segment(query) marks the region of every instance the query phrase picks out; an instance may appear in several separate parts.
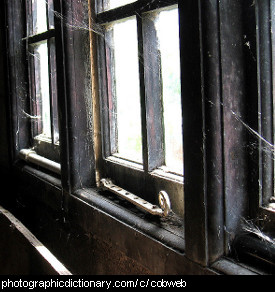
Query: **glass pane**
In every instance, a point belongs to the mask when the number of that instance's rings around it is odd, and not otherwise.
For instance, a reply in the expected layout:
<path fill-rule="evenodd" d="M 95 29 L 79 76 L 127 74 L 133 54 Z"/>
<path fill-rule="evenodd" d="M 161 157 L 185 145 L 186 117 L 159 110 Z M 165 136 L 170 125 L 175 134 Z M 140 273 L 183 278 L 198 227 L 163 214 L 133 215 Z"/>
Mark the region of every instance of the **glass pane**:
<path fill-rule="evenodd" d="M 117 116 L 117 139 L 118 153 L 121 157 L 138 162 L 142 162 L 141 122 L 140 103 L 139 73 L 138 62 L 137 26 L 136 18 L 130 18 L 125 21 L 114 24 L 112 28 L 113 36 L 114 68 L 116 100 Z M 125 45 L 125 40 L 127 40 L 127 45 Z"/>
<path fill-rule="evenodd" d="M 135 0 L 108 0 L 104 3 L 106 3 L 105 10 L 109 10 L 112 9 L 128 4 L 135 2 L 137 1 Z"/>
<path fill-rule="evenodd" d="M 33 24 L 32 34 L 38 34 L 47 31 L 47 5 L 45 0 L 32 0 L 32 17 L 33 21 L 32 26 Z"/>
<path fill-rule="evenodd" d="M 48 50 L 47 41 L 45 41 L 40 43 L 34 47 L 34 58 L 35 80 L 36 100 L 42 122 L 42 132 L 46 137 L 51 138 L 51 126 L 50 105 L 49 82 L 49 69 L 48 54 Z"/>
<path fill-rule="evenodd" d="M 183 146 L 182 123 L 181 93 L 180 72 L 179 38 L 179 25 L 178 10 L 177 8 L 160 12 L 156 25 L 159 43 L 161 58 L 163 93 L 164 124 L 165 146 L 165 159 L 166 165 L 170 170 L 183 175 Z"/>

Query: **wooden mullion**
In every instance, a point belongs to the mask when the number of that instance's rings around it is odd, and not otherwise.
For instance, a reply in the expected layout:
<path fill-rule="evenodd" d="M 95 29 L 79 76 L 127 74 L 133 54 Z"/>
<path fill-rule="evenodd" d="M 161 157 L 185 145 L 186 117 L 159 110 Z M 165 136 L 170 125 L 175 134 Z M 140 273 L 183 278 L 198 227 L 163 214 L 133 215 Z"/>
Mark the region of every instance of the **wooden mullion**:
<path fill-rule="evenodd" d="M 102 151 L 104 157 L 107 157 L 111 155 L 110 139 L 109 122 L 109 117 L 108 113 L 109 109 L 108 100 L 108 91 L 106 67 L 106 47 L 105 40 L 101 36 L 97 36 L 97 44 L 98 50 L 97 48 L 98 56 L 98 62 L 100 65 L 98 69 L 99 81 L 99 86 L 101 98 L 100 97 L 101 119 L 102 137 L 103 147 Z"/>
<path fill-rule="evenodd" d="M 253 101 L 251 96 L 247 95 L 245 83 L 246 75 L 244 63 L 244 34 L 243 30 L 244 24 L 244 16 L 243 11 L 247 16 L 247 10 L 242 11 L 242 5 L 247 1 L 229 0 L 219 1 L 220 29 L 220 44 L 221 82 L 223 113 L 223 154 L 224 164 L 223 168 L 224 190 L 224 226 L 225 252 L 230 252 L 229 248 L 233 238 L 241 228 L 241 220 L 248 215 L 249 208 L 249 202 L 251 194 L 248 190 L 248 175 L 250 171 L 247 156 L 247 148 L 241 146 L 248 145 L 247 129 L 242 122 L 246 122 L 247 111 Z M 247 84 L 247 88 L 253 86 L 252 84 Z M 250 5 L 253 6 L 252 0 Z"/>
<path fill-rule="evenodd" d="M 224 165 L 223 156 L 223 129 L 222 122 L 221 83 L 220 48 L 219 21 L 219 5 L 218 1 L 203 1 L 201 5 L 201 9 L 204 13 L 201 14 L 201 40 L 203 49 L 202 56 L 202 61 L 203 85 L 205 120 L 205 172 L 206 188 L 205 186 L 207 204 L 206 211 L 207 220 L 206 220 L 207 256 L 210 263 L 216 261 L 224 252 L 224 234 L 220 227 L 224 225 L 224 183 L 222 174 Z M 211 18 L 211 22 L 207 21 Z"/>
<path fill-rule="evenodd" d="M 201 71 L 201 50 L 200 1 L 187 0 L 185 1 L 179 1 L 180 19 L 181 73 L 182 75 L 182 102 L 184 141 L 184 198 L 186 254 L 187 258 L 202 265 L 206 265 L 208 261 L 207 250 L 206 219 L 206 208 L 205 195 L 206 191 L 205 176 L 205 142 L 203 97 L 202 94 L 203 83 Z"/>
<path fill-rule="evenodd" d="M 66 193 L 68 193 L 82 187 L 89 187 L 95 185 L 94 150 L 92 136 L 91 116 L 92 112 L 91 86 L 89 78 L 90 74 L 89 30 L 72 30 L 70 27 L 63 25 L 63 36 L 64 43 L 63 52 L 61 52 L 62 43 L 56 43 L 56 49 L 63 55 L 57 57 L 59 64 L 57 67 L 65 79 L 65 94 L 59 91 L 58 97 L 59 110 L 62 110 L 60 125 L 60 140 L 62 153 L 61 161 L 64 172 L 64 179 L 62 176 L 62 182 Z M 66 20 L 70 23 L 78 21 L 82 23 L 88 20 L 88 2 L 83 0 L 77 1 L 69 0 L 71 1 L 61 1 L 62 7 L 62 14 Z M 66 195 L 65 209 L 67 206 L 67 197 Z M 57 81 L 58 86 L 63 81 Z M 54 18 L 59 21 L 58 17 Z"/>
<path fill-rule="evenodd" d="M 116 97 L 115 74 L 114 65 L 115 63 L 113 43 L 113 30 L 111 29 L 105 32 L 105 48 L 106 56 L 105 54 L 106 59 L 105 63 L 106 67 L 107 95 L 107 99 L 105 104 L 105 108 L 108 112 L 105 111 L 105 114 L 108 116 L 109 132 L 110 154 L 117 153 L 118 150 L 117 139 L 118 132 L 117 127 L 117 104 Z"/>
<path fill-rule="evenodd" d="M 62 170 L 61 175 L 63 198 L 63 209 L 67 212 L 67 194 L 71 191 L 70 172 L 70 162 L 69 153 L 68 126 L 68 104 L 66 84 L 65 65 L 64 44 L 63 46 L 64 38 L 63 23 L 63 19 L 54 16 L 54 25 L 56 34 L 55 39 L 56 61 L 56 73 L 57 95 L 58 117 L 59 131 L 60 153 L 60 161 Z M 53 9 L 58 13 L 63 14 L 63 1 L 59 0 L 53 0 Z"/>
<path fill-rule="evenodd" d="M 148 169 L 150 171 L 165 164 L 164 140 L 163 105 L 162 80 L 161 71 L 161 56 L 158 47 L 158 40 L 155 21 L 157 16 L 153 15 L 147 14 L 142 17 L 143 26 L 142 31 L 143 45 L 144 75 L 145 93 L 146 115 L 147 132 L 148 162 Z"/>
<path fill-rule="evenodd" d="M 139 66 L 140 88 L 140 93 L 141 115 L 141 123 L 142 123 L 141 127 L 142 131 L 142 140 L 143 162 L 143 167 L 145 172 L 147 173 L 149 168 L 148 157 L 147 125 L 146 118 L 147 114 L 146 107 L 146 101 L 145 84 L 144 73 L 145 75 L 144 68 L 144 60 L 143 39 L 143 25 L 142 18 L 138 16 L 137 17 L 138 42 L 139 62 Z"/>

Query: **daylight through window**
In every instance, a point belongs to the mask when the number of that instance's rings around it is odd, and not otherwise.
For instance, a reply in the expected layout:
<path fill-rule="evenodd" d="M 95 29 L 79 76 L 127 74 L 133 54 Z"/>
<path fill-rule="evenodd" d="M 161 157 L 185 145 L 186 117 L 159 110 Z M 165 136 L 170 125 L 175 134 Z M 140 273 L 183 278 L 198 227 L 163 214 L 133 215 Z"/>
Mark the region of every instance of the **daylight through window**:
<path fill-rule="evenodd" d="M 105 29 L 105 35 L 104 42 L 99 35 L 99 74 L 101 98 L 101 116 L 103 139 L 103 154 L 105 161 L 110 162 L 138 169 L 143 173 L 134 174 L 135 179 L 139 181 L 140 176 L 148 177 L 153 176 L 149 180 L 161 179 L 182 184 L 183 178 L 183 146 L 181 84 L 179 44 L 179 19 L 177 1 L 158 1 L 153 7 L 151 2 L 125 1 L 121 2 L 113 1 L 104 1 L 97 16 L 98 21 Z M 103 170 L 103 176 L 111 176 L 119 185 L 123 186 L 125 178 L 119 178 L 121 171 L 112 171 L 113 167 Z M 183 198 L 182 188 L 174 187 L 169 187 L 171 196 Z M 146 193 L 148 191 L 140 190 L 138 192 Z"/>
<path fill-rule="evenodd" d="M 27 37 L 25 38 L 27 51 L 30 101 L 33 143 L 36 152 L 46 157 L 50 157 L 55 160 L 58 160 L 58 154 L 56 150 L 59 142 L 57 99 L 56 66 L 55 38 L 54 19 L 54 13 L 53 0 L 43 1 L 45 0 L 34 0 L 30 1 L 26 1 L 27 21 Z"/>

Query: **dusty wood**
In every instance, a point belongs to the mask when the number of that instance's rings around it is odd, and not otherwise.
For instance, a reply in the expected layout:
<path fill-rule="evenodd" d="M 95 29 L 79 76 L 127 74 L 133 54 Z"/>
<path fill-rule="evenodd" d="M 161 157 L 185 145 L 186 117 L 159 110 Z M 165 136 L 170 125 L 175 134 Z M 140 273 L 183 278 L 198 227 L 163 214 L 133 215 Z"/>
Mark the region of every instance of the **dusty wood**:
<path fill-rule="evenodd" d="M 46 264 L 53 268 L 56 273 L 60 275 L 71 275 L 70 271 L 44 246 L 27 228 L 8 211 L 2 207 L 0 205 L 0 212 L 1 216 L 3 216 L 8 220 L 10 228 L 14 229 L 20 233 L 26 240 L 27 241 L 26 246 L 30 244 L 40 256 L 40 257 Z"/>

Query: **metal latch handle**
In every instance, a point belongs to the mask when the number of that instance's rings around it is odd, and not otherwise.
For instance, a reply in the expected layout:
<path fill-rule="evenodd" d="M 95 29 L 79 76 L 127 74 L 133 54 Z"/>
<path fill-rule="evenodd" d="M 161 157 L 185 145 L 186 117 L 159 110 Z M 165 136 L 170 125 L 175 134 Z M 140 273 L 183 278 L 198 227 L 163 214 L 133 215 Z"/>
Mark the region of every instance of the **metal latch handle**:
<path fill-rule="evenodd" d="M 168 194 L 164 191 L 160 191 L 158 196 L 160 207 L 157 206 L 152 204 L 145 200 L 129 192 L 114 184 L 113 183 L 110 179 L 101 179 L 101 187 L 106 190 L 110 191 L 115 194 L 123 198 L 153 215 L 166 216 L 170 213 L 171 209 L 171 205 L 170 200 Z"/>

